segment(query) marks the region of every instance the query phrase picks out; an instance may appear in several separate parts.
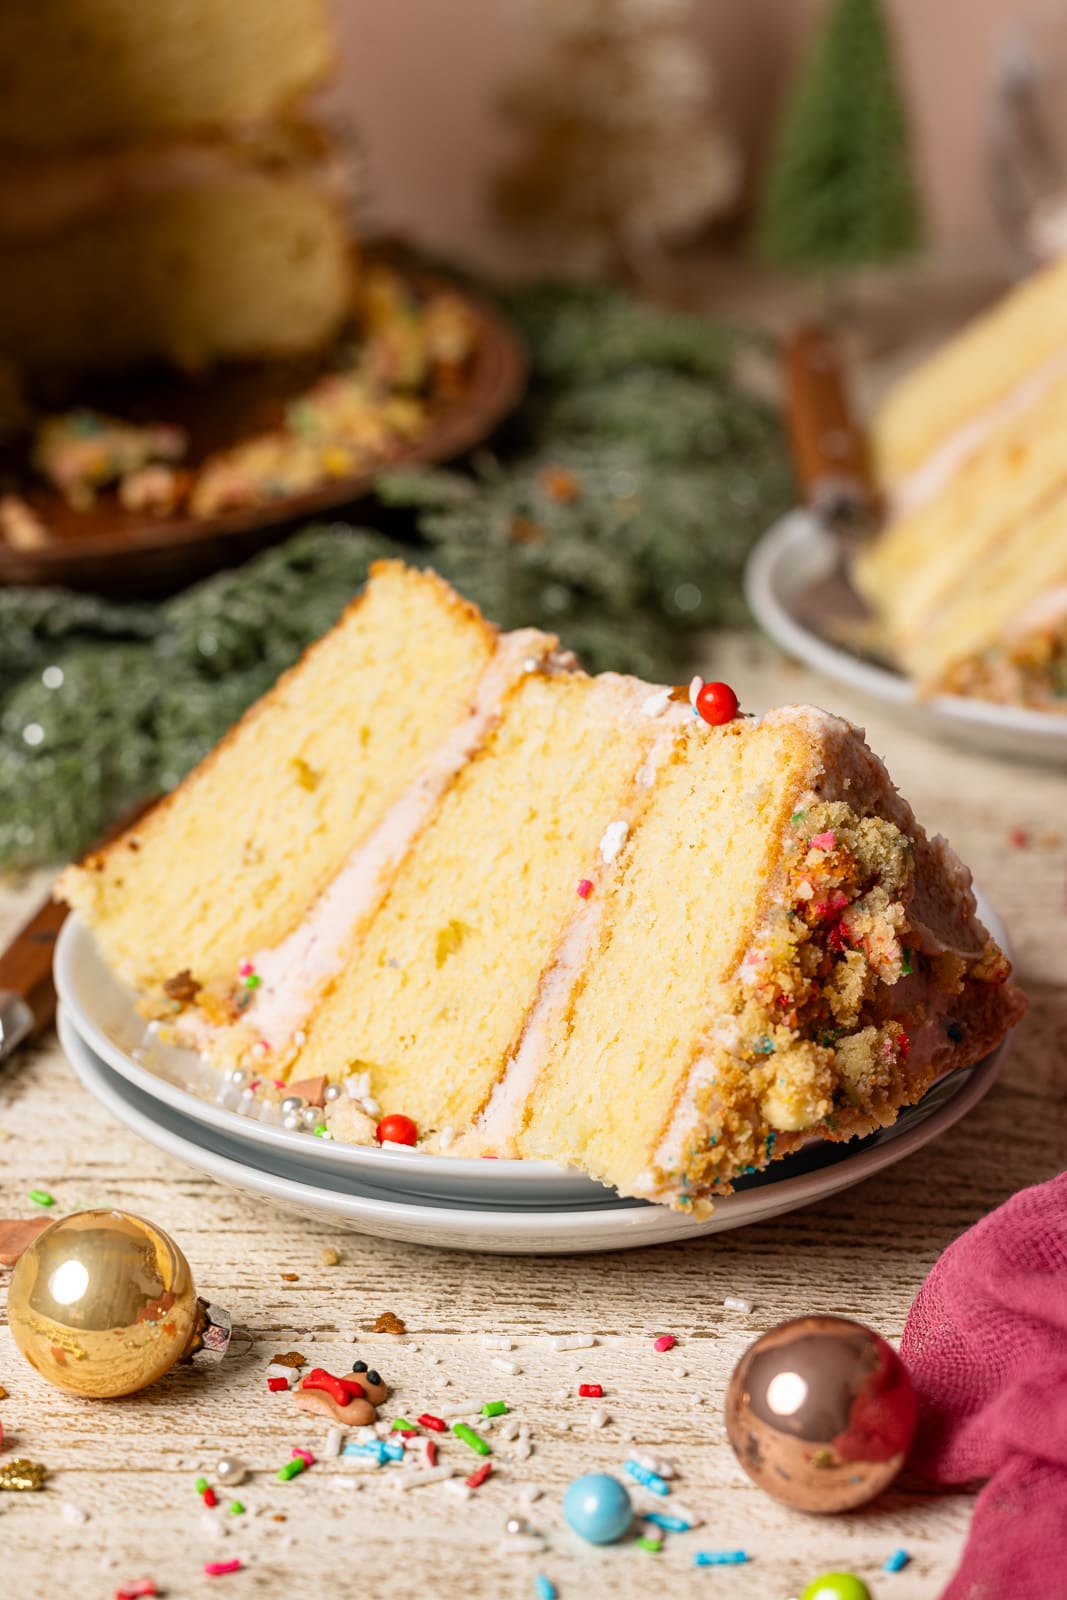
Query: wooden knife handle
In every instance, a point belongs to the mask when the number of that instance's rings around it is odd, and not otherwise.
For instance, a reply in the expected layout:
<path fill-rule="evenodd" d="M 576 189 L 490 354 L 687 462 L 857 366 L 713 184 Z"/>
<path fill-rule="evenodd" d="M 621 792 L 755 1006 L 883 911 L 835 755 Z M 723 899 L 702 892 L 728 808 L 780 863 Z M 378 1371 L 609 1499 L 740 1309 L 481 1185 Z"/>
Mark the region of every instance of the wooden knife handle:
<path fill-rule="evenodd" d="M 872 526 L 877 514 L 877 498 L 872 478 L 865 440 L 852 415 L 837 349 L 831 335 L 821 327 L 808 327 L 797 332 L 786 345 L 786 406 L 789 437 L 795 470 L 807 503 L 824 520 L 842 530 Z"/>
<path fill-rule="evenodd" d="M 57 1009 L 52 969 L 55 942 L 68 913 L 67 906 L 50 898 L 36 912 L 0 954 L 0 991 L 10 991 L 23 999 L 33 1013 L 34 1023 L 28 1038 L 33 1040 L 52 1024 Z M 95 848 L 102 848 L 141 820 L 156 802 L 154 798 L 126 812 L 96 843 Z"/>
<path fill-rule="evenodd" d="M 52 976 L 52 965 L 55 942 L 67 914 L 67 907 L 60 902 L 46 901 L 20 930 L 5 951 L 0 954 L 0 989 L 13 991 L 25 1000 L 33 1014 L 34 1026 L 28 1038 L 33 1039 L 51 1025 L 55 1015 L 56 999 Z"/>

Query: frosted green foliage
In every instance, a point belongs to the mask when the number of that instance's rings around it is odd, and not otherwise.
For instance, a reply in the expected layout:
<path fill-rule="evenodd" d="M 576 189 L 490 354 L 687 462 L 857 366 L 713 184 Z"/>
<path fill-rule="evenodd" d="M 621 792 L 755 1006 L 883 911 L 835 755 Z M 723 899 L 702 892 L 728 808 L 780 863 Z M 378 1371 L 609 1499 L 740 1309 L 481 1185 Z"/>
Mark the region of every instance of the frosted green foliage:
<path fill-rule="evenodd" d="M 814 270 L 888 261 L 914 251 L 920 242 L 920 213 L 910 167 L 907 111 L 895 78 L 892 43 L 880 0 L 830 0 L 829 9 L 789 99 L 773 152 L 757 229 L 757 243 L 763 257 L 776 264 Z"/>

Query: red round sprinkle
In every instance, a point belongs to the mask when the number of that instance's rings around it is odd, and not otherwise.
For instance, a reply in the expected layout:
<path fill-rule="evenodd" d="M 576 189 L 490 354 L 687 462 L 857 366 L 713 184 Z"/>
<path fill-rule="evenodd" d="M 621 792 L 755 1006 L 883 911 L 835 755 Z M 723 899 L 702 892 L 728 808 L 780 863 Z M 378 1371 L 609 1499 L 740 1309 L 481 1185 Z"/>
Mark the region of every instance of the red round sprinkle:
<path fill-rule="evenodd" d="M 289 1384 L 288 1380 L 282 1377 L 270 1377 L 267 1381 L 268 1391 L 275 1392 L 287 1391 L 289 1388 Z"/>
<path fill-rule="evenodd" d="M 418 1131 L 415 1123 L 409 1118 L 400 1114 L 391 1114 L 381 1119 L 377 1126 L 376 1135 L 379 1143 L 387 1142 L 415 1146 L 418 1140 Z"/>
<path fill-rule="evenodd" d="M 593 884 L 591 880 L 584 878 L 579 881 L 577 888 L 577 893 L 580 898 L 584 899 L 588 899 L 593 890 Z"/>
<path fill-rule="evenodd" d="M 602 1398 L 604 1393 L 602 1385 L 598 1383 L 584 1383 L 579 1385 L 578 1393 L 580 1397 L 593 1398 Z"/>
<path fill-rule="evenodd" d="M 656 1352 L 662 1353 L 671 1349 L 676 1343 L 674 1336 L 667 1334 L 655 1339 L 653 1347 Z"/>
<path fill-rule="evenodd" d="M 217 1496 L 215 1490 L 209 1485 L 203 1492 L 202 1498 L 205 1506 L 212 1508 L 217 1505 Z"/>
<path fill-rule="evenodd" d="M 729 686 L 721 682 L 710 682 L 703 685 L 696 695 L 695 705 L 698 715 L 707 723 L 714 726 L 726 724 L 736 717 L 739 709 L 739 702 L 736 694 Z"/>

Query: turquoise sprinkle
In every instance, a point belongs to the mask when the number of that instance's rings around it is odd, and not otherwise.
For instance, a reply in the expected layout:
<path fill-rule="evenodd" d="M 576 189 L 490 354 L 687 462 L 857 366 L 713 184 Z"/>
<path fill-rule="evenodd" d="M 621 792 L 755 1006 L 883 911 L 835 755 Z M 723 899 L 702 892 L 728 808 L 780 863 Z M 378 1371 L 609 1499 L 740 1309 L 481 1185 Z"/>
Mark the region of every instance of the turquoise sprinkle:
<path fill-rule="evenodd" d="M 543 1574 L 537 1573 L 534 1579 L 534 1586 L 537 1600 L 557 1600 L 558 1591 L 550 1579 Z"/>
<path fill-rule="evenodd" d="M 624 1469 L 628 1476 L 661 1497 L 670 1494 L 670 1486 L 663 1478 L 631 1459 L 624 1462 Z"/>
<path fill-rule="evenodd" d="M 693 1563 L 695 1567 L 706 1567 L 736 1565 L 745 1564 L 751 1559 L 745 1551 L 737 1550 L 733 1551 L 699 1551 L 694 1554 Z"/>
<path fill-rule="evenodd" d="M 642 1520 L 651 1523 L 665 1531 L 672 1532 L 685 1532 L 692 1526 L 690 1522 L 684 1518 L 656 1511 L 642 1513 Z"/>
<path fill-rule="evenodd" d="M 886 1560 L 883 1565 L 883 1570 L 888 1573 L 895 1573 L 900 1571 L 910 1562 L 910 1557 L 907 1551 L 902 1548 L 897 1548 Z"/>

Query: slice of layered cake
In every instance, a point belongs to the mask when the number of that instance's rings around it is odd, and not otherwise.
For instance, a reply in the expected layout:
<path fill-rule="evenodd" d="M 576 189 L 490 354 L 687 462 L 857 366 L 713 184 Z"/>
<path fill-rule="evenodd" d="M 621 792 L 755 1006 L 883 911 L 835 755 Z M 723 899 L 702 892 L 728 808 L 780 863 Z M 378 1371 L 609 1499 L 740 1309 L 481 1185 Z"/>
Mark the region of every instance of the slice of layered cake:
<path fill-rule="evenodd" d="M 1061 445 L 1067 430 L 1067 258 L 1031 278 L 893 388 L 874 421 L 871 440 L 890 510 L 886 530 L 854 562 L 853 580 L 875 613 L 888 651 L 925 693 L 948 691 L 1067 713 L 1067 461 Z"/>
<path fill-rule="evenodd" d="M 979 1060 L 1023 1012 L 1005 960 L 977 919 L 969 876 L 942 839 L 928 839 L 856 728 L 806 706 L 709 725 L 685 693 L 611 675 L 589 678 L 540 633 L 499 636 L 433 577 L 384 566 L 343 620 L 141 827 L 63 876 L 59 890 L 83 913 L 118 972 L 145 991 L 148 1009 L 224 1068 L 250 1069 L 260 1100 L 276 1103 L 296 1084 L 333 1137 L 373 1142 L 381 1112 L 412 1120 L 424 1149 L 562 1160 L 627 1193 L 701 1210 L 737 1177 L 815 1137 L 844 1140 L 890 1122 L 946 1071 Z"/>

